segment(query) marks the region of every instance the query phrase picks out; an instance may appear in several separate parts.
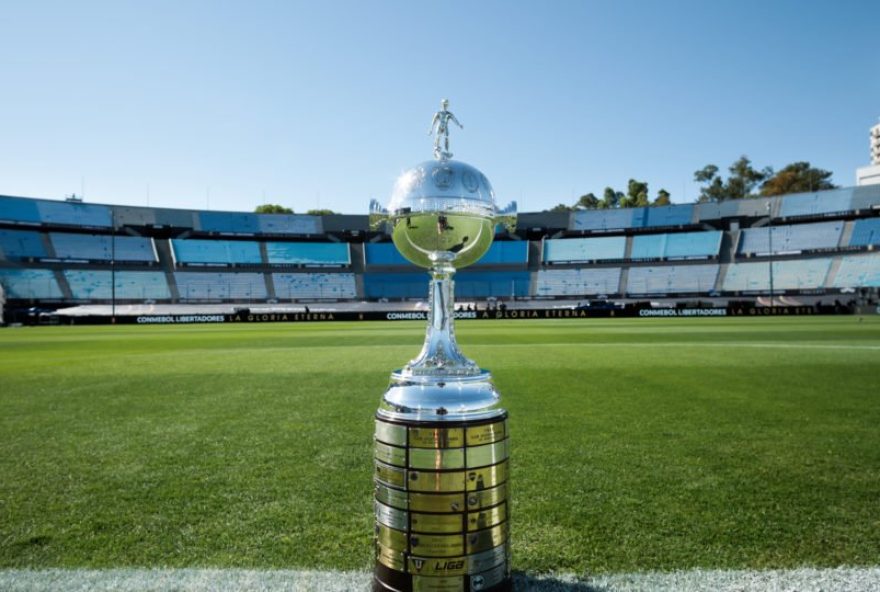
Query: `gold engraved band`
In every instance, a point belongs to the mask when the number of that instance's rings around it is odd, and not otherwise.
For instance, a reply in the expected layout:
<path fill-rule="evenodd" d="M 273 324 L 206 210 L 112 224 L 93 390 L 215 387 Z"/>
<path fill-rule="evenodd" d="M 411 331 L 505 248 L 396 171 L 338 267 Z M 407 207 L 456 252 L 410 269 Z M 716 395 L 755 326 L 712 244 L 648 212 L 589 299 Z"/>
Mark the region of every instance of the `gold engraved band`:
<path fill-rule="evenodd" d="M 507 438 L 506 420 L 470 427 L 408 427 L 404 425 L 392 423 L 376 419 L 375 438 L 382 442 L 396 446 L 406 446 L 420 448 L 460 448 L 466 446 L 478 446 L 495 442 Z"/>

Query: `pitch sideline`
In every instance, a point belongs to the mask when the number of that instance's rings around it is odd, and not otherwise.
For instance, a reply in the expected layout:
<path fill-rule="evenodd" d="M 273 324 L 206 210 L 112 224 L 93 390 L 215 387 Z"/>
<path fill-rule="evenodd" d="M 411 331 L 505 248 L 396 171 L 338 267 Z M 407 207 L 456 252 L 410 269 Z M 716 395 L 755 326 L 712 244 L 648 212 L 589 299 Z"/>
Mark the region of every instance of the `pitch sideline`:
<path fill-rule="evenodd" d="M 0 589 L 10 592 L 235 592 L 353 592 L 369 590 L 370 574 L 364 571 L 343 572 L 307 570 L 183 569 L 50 569 L 42 570 L 0 570 Z M 880 590 L 880 567 L 841 567 L 824 569 L 810 568 L 759 571 L 747 570 L 693 570 L 670 572 L 656 572 L 578 577 L 572 574 L 555 574 L 536 576 L 515 574 L 515 592 L 760 592 L 852 592 Z"/>

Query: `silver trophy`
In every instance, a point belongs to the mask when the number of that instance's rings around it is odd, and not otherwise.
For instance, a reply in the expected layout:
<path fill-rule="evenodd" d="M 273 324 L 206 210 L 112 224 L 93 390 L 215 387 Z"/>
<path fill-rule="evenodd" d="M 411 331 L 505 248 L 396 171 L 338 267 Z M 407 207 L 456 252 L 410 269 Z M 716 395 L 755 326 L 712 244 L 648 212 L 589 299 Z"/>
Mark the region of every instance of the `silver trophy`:
<path fill-rule="evenodd" d="M 435 160 L 421 163 L 403 173 L 397 180 L 387 210 L 374 200 L 370 204 L 370 223 L 375 230 L 385 224 L 398 251 L 411 262 L 430 271 L 429 316 L 424 346 L 418 356 L 393 373 L 376 415 L 375 469 L 376 505 L 376 565 L 374 591 L 495 591 L 510 590 L 507 502 L 508 449 L 507 416 L 489 373 L 459 351 L 454 332 L 454 273 L 480 259 L 491 246 L 498 225 L 513 232 L 516 218 L 515 201 L 502 210 L 496 206 L 494 193 L 486 176 L 473 166 L 451 159 L 449 148 L 449 121 L 461 126 L 444 101 L 432 121 Z"/>

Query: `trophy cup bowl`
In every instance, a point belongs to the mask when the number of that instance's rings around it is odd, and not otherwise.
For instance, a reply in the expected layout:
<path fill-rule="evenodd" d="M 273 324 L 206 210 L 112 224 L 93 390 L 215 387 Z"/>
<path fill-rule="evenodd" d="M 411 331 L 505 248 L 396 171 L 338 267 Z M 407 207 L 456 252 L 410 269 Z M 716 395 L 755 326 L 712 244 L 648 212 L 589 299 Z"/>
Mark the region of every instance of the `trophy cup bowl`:
<path fill-rule="evenodd" d="M 397 249 L 409 261 L 428 270 L 430 309 L 424 344 L 418 356 L 392 374 L 376 415 L 374 468 L 375 550 L 374 592 L 507 592 L 511 591 L 507 479 L 509 446 L 507 418 L 490 374 L 460 352 L 454 334 L 454 275 L 456 270 L 475 263 L 490 249 L 497 228 L 515 229 L 516 203 L 498 210 L 489 180 L 474 166 L 449 159 L 447 121 L 457 122 L 444 101 L 431 126 L 439 124 L 434 161 L 426 161 L 404 172 L 396 182 L 387 210 L 374 200 L 370 204 L 370 224 L 375 230 L 385 225 Z"/>
<path fill-rule="evenodd" d="M 390 225 L 392 240 L 401 254 L 417 266 L 431 269 L 442 254 L 457 270 L 473 264 L 486 253 L 494 240 L 495 226 L 499 223 L 512 232 L 515 228 L 516 203 L 509 204 L 502 212 L 497 209 L 493 190 L 486 176 L 472 165 L 452 160 L 436 160 L 421 163 L 403 173 L 396 182 L 387 210 L 374 200 L 371 204 L 371 223 L 375 229 L 385 220 Z"/>

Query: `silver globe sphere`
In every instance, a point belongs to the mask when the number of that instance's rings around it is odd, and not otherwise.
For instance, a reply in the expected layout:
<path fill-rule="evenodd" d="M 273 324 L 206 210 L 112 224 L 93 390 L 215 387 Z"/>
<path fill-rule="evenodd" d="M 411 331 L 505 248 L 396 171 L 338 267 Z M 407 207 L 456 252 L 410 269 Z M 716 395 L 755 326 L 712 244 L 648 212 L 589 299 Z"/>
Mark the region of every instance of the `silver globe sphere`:
<path fill-rule="evenodd" d="M 513 201 L 503 211 L 497 208 L 492 187 L 485 175 L 473 166 L 454 160 L 441 159 L 421 163 L 403 173 L 397 180 L 387 209 L 382 208 L 375 200 L 371 203 L 371 222 L 375 228 L 387 220 L 394 245 L 404 257 L 418 266 L 429 268 L 441 260 L 458 269 L 474 264 L 486 253 L 494 240 L 495 226 L 500 223 L 512 231 L 515 225 L 516 205 Z"/>

